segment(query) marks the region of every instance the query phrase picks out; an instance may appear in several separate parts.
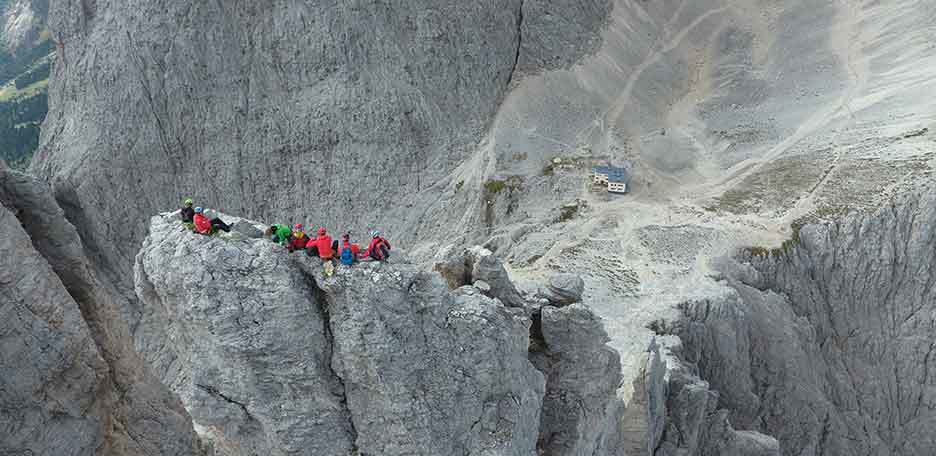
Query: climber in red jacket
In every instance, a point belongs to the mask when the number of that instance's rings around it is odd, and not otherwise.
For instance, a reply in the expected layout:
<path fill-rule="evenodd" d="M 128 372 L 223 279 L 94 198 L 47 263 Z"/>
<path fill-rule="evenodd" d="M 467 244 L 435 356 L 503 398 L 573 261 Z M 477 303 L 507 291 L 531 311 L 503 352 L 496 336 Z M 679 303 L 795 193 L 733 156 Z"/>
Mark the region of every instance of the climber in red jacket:
<path fill-rule="evenodd" d="M 332 246 L 332 238 L 327 235 L 326 228 L 322 227 L 318 229 L 318 236 L 314 239 L 310 239 L 306 246 L 307 249 L 315 248 L 318 252 L 319 256 L 322 260 L 329 260 L 333 258 L 334 254 L 334 250 Z"/>
<path fill-rule="evenodd" d="M 372 231 L 372 240 L 369 245 L 363 256 L 378 261 L 386 261 L 389 257 L 390 253 L 389 252 L 391 248 L 390 243 L 385 239 L 381 237 L 379 231 Z"/>
<path fill-rule="evenodd" d="M 204 215 L 203 208 L 199 207 L 195 207 L 195 213 L 193 217 L 193 221 L 195 228 L 196 232 L 207 235 L 211 234 L 213 227 L 211 221 Z"/>

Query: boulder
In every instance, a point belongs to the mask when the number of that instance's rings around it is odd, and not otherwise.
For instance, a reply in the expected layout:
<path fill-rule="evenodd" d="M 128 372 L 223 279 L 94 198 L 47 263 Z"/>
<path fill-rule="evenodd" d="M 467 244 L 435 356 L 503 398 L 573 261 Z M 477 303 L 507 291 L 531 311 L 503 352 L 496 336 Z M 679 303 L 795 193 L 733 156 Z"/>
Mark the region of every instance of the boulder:
<path fill-rule="evenodd" d="M 540 288 L 538 295 L 543 298 L 547 299 L 549 303 L 555 306 L 563 306 L 572 304 L 581 301 L 582 295 L 584 291 L 584 281 L 579 275 L 567 273 L 560 273 L 550 276 L 546 285 Z"/>
<path fill-rule="evenodd" d="M 490 296 L 498 298 L 507 305 L 513 307 L 525 307 L 525 301 L 511 280 L 502 262 L 491 251 L 479 246 L 468 249 L 467 257 L 470 265 L 471 277 L 473 281 L 482 280 L 491 285 Z"/>
<path fill-rule="evenodd" d="M 509 275 L 500 259 L 489 250 L 480 246 L 475 246 L 467 249 L 459 248 L 450 245 L 440 250 L 436 257 L 433 269 L 441 274 L 449 288 L 455 289 L 464 285 L 482 281 L 487 285 L 485 293 L 491 297 L 498 298 L 508 306 L 522 308 L 526 304 L 521 294 L 510 279 Z"/>
<path fill-rule="evenodd" d="M 263 230 L 258 227 L 257 223 L 244 219 L 237 219 L 231 226 L 231 231 L 239 233 L 244 237 L 249 238 L 263 238 Z"/>

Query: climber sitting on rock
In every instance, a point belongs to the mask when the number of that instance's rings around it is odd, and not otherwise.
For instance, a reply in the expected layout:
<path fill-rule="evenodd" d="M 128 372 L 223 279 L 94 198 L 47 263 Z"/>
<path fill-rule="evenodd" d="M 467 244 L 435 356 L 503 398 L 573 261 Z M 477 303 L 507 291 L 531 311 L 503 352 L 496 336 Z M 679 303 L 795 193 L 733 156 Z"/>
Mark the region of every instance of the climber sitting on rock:
<path fill-rule="evenodd" d="M 301 250 L 305 249 L 307 244 L 309 241 L 308 237 L 304 233 L 302 224 L 296 224 L 286 245 L 288 251 L 292 252 L 296 250 Z"/>
<path fill-rule="evenodd" d="M 183 222 L 187 224 L 192 224 L 195 213 L 193 206 L 193 200 L 190 198 L 186 198 L 183 203 L 183 206 L 180 210 L 180 215 Z"/>
<path fill-rule="evenodd" d="M 195 231 L 201 234 L 207 235 L 211 235 L 219 230 L 227 232 L 230 232 L 230 227 L 219 218 L 209 219 L 204 213 L 204 209 L 200 207 L 196 207 L 194 210 L 193 222 L 195 227 Z"/>
<path fill-rule="evenodd" d="M 331 260 L 334 255 L 334 251 L 332 243 L 332 238 L 328 235 L 325 227 L 318 228 L 317 237 L 314 239 L 310 239 L 305 247 L 308 249 L 315 249 L 322 260 Z"/>
<path fill-rule="evenodd" d="M 358 244 L 350 242 L 350 233 L 343 233 L 340 248 L 338 249 L 340 261 L 344 264 L 349 266 L 358 261 L 360 254 L 360 248 Z"/>
<path fill-rule="evenodd" d="M 292 235 L 292 231 L 287 225 L 281 224 L 275 224 L 268 227 L 265 232 L 265 235 L 269 237 L 273 242 L 284 246 L 290 239 Z"/>
<path fill-rule="evenodd" d="M 367 249 L 364 254 L 365 257 L 375 261 L 386 261 L 389 257 L 390 253 L 389 252 L 391 248 L 390 243 L 385 239 L 380 236 L 380 232 L 376 230 L 372 232 L 372 239 Z"/>

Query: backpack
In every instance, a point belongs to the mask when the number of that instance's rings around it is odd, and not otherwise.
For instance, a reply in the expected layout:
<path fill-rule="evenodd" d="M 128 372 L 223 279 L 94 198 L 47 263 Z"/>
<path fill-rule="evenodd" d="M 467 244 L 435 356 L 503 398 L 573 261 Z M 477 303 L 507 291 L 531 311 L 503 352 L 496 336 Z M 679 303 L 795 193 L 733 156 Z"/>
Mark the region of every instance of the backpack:
<path fill-rule="evenodd" d="M 350 243 L 341 249 L 340 258 L 342 263 L 349 266 L 353 264 L 355 259 Z"/>

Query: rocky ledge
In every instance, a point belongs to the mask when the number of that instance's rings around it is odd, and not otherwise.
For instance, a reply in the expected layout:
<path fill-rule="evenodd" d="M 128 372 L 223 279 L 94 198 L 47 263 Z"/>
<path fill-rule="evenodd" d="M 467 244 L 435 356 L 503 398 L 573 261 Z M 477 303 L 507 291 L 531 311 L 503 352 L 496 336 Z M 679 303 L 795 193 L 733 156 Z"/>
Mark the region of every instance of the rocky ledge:
<path fill-rule="evenodd" d="M 333 276 L 325 277 L 322 261 L 249 236 L 207 237 L 186 231 L 172 213 L 152 217 L 150 233 L 135 261 L 135 286 L 141 305 L 135 336 L 137 348 L 165 383 L 179 395 L 200 433 L 217 454 L 409 455 L 414 454 L 521 455 L 620 455 L 621 404 L 614 393 L 620 381 L 619 355 L 604 344 L 608 340 L 599 318 L 581 303 L 555 308 L 549 299 L 525 296 L 511 283 L 501 263 L 485 249 L 447 249 L 440 253 L 438 272 L 425 272 L 413 264 L 365 262 L 349 267 L 338 265 Z M 563 293 L 562 303 L 574 302 L 574 279 L 571 292 Z M 553 284 L 554 291 L 571 280 L 565 277 Z"/>

